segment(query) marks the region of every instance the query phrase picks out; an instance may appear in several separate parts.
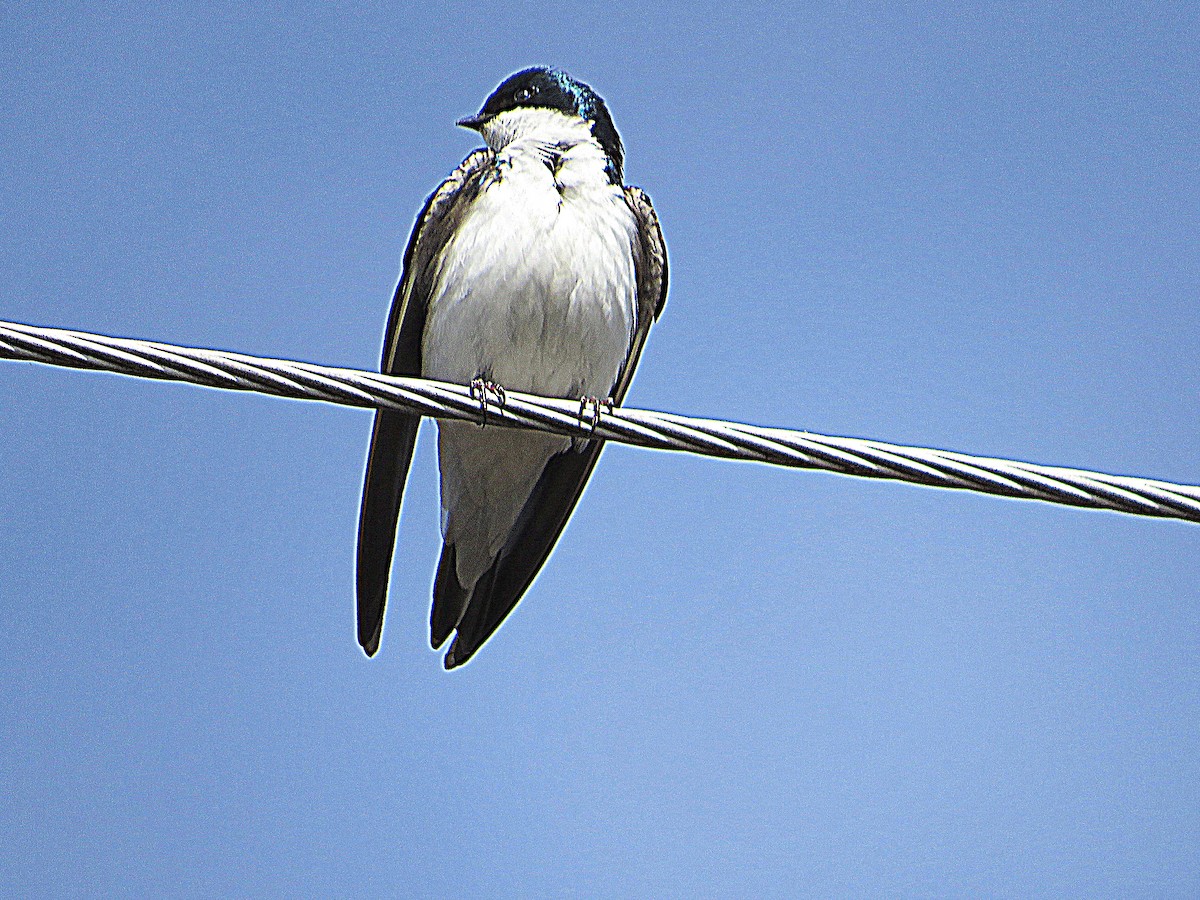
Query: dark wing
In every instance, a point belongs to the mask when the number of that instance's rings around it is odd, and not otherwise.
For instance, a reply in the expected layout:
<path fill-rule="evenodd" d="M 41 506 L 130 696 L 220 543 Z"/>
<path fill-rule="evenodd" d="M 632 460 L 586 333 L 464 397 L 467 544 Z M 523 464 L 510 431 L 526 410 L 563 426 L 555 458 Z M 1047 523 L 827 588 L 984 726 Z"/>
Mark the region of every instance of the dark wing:
<path fill-rule="evenodd" d="M 452 545 L 444 546 L 435 586 L 431 638 L 434 648 L 439 646 L 456 626 L 457 632 L 444 660 L 447 670 L 465 663 L 487 641 L 518 602 L 546 560 L 578 500 L 602 449 L 603 441 L 595 439 L 551 457 L 523 509 L 507 541 L 490 569 L 483 575 L 468 598 L 456 579 Z M 664 307 L 667 289 L 667 257 L 659 223 L 648 196 L 636 187 L 625 187 L 625 198 L 638 223 L 638 242 L 633 248 L 637 278 L 638 304 L 636 327 L 626 361 L 611 392 L 616 404 L 623 402 L 651 325 Z"/>
<path fill-rule="evenodd" d="M 360 516 L 357 565 L 357 607 L 358 641 L 368 656 L 374 655 L 380 644 L 392 557 L 404 487 L 421 417 L 390 410 L 376 412 L 367 464 Z M 429 298 L 435 274 L 434 264 L 467 204 L 478 189 L 479 177 L 493 157 L 487 149 L 473 152 L 428 198 L 414 226 L 403 258 L 403 272 L 396 290 L 385 335 L 381 373 L 420 377 L 422 369 L 421 349 Z"/>

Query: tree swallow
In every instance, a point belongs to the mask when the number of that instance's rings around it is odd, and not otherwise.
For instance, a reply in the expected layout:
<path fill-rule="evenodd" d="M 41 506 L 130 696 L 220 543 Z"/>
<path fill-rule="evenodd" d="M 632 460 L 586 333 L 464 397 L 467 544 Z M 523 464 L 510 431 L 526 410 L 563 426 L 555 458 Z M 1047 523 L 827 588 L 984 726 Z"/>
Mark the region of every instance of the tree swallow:
<path fill-rule="evenodd" d="M 480 133 L 487 146 L 470 154 L 427 200 L 411 232 L 385 335 L 381 372 L 471 385 L 503 403 L 503 388 L 562 398 L 623 400 L 651 325 L 663 308 L 667 287 L 667 254 L 656 215 L 644 191 L 623 185 L 623 147 L 603 99 L 562 71 L 537 66 L 511 75 L 488 97 L 479 113 L 457 123 Z M 442 549 L 433 589 L 430 642 L 435 650 L 456 633 L 443 662 L 448 670 L 466 662 L 499 627 L 534 579 L 564 527 L 597 460 L 603 441 L 443 420 L 438 424 Z M 397 523 L 420 417 L 390 410 L 376 412 L 362 497 L 357 564 L 358 641 L 370 657 L 380 644 Z"/>

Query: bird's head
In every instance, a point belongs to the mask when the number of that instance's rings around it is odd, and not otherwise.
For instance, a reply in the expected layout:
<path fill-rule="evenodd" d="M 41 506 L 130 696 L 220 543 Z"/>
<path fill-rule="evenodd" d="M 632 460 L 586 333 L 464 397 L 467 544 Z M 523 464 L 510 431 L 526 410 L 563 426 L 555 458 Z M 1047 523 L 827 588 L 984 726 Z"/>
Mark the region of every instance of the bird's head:
<path fill-rule="evenodd" d="M 604 150 L 609 162 L 609 174 L 614 183 L 621 184 L 623 168 L 623 146 L 604 101 L 587 85 L 556 69 L 543 67 L 534 67 L 513 74 L 497 87 L 487 99 L 478 114 L 459 120 L 457 124 L 480 132 L 491 147 L 498 151 L 521 132 L 521 123 L 529 119 L 524 113 L 539 111 L 564 116 L 573 122 L 583 121 L 589 125 L 592 135 Z"/>

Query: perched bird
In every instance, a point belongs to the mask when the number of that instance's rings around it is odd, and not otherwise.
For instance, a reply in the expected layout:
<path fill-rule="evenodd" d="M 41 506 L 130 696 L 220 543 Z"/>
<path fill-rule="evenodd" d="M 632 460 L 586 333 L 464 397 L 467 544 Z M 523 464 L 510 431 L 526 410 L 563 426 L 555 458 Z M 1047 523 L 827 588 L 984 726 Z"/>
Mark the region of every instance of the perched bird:
<path fill-rule="evenodd" d="M 456 123 L 479 132 L 487 146 L 470 154 L 427 200 L 410 236 L 385 335 L 381 372 L 467 384 L 502 403 L 504 388 L 557 397 L 620 402 L 627 390 L 651 324 L 663 308 L 667 286 L 666 253 L 657 217 L 645 192 L 623 185 L 623 147 L 604 101 L 587 86 L 559 70 L 537 67 L 511 75 L 488 97 L 479 113 Z M 467 662 L 510 613 L 541 568 L 566 523 L 597 460 L 603 441 L 442 420 L 438 427 L 442 548 L 433 590 L 430 643 L 436 650 L 455 632 L 443 663 L 448 670 Z M 390 410 L 376 412 L 362 497 L 357 564 L 358 640 L 368 656 L 378 652 L 397 524 L 420 417 Z"/>

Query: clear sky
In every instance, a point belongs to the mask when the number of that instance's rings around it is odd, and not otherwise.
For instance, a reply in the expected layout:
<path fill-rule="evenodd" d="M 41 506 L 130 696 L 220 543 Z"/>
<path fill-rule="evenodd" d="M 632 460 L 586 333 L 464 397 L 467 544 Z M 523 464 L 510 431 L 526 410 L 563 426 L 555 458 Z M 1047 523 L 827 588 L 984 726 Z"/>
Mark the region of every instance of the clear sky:
<path fill-rule="evenodd" d="M 0 891 L 14 895 L 798 896 L 1185 896 L 1200 889 L 1200 531 L 1193 525 L 610 446 L 558 549 L 516 612 L 470 666 L 448 675 L 428 645 L 428 604 L 438 542 L 434 447 L 424 431 L 409 483 L 382 653 L 367 661 L 354 641 L 353 551 L 370 412 L 29 365 L 0 364 Z M 564 67 L 606 97 L 627 147 L 627 177 L 652 195 L 670 247 L 672 289 L 628 401 L 638 406 L 1200 483 L 1200 17 L 1194 4 L 839 4 L 835 13 L 751 3 L 706 7 L 664 2 L 626 8 L 579 4 L 68 4 L 0 5 L 0 318 L 365 368 L 375 365 L 402 249 L 422 199 L 479 140 L 455 126 L 512 70 L 543 62 Z"/>

